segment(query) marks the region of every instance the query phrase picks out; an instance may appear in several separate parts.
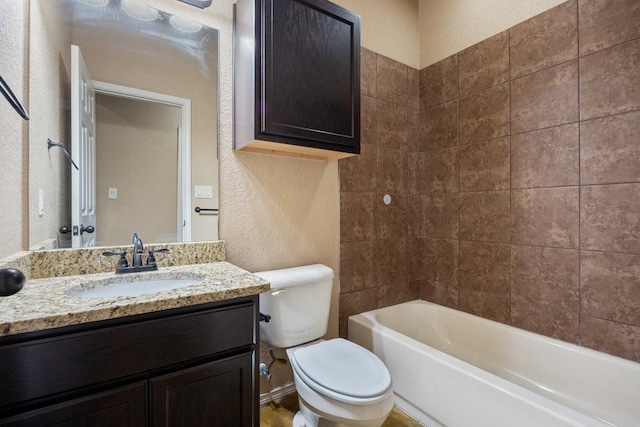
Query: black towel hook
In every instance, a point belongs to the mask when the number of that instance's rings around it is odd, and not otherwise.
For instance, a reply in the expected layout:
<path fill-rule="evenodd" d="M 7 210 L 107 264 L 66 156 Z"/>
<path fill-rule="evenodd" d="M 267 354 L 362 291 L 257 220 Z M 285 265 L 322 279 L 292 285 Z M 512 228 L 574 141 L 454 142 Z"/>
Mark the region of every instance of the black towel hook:
<path fill-rule="evenodd" d="M 55 146 L 61 148 L 67 158 L 76 169 L 76 170 L 80 170 L 76 164 L 71 157 L 71 156 L 67 150 L 62 143 L 58 142 L 53 142 L 52 140 L 48 139 L 47 143 L 48 145 L 48 149 L 49 149 Z"/>
<path fill-rule="evenodd" d="M 18 113 L 22 117 L 26 120 L 30 120 L 28 114 L 20 102 L 11 89 L 0 75 L 0 91 L 11 105 Z"/>

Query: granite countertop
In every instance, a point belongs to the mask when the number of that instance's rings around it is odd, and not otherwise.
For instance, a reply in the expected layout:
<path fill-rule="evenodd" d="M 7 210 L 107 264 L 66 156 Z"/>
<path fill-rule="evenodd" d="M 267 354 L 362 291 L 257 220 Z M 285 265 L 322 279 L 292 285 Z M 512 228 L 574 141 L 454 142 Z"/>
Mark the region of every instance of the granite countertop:
<path fill-rule="evenodd" d="M 23 289 L 12 296 L 0 298 L 0 337 L 128 316 L 212 302 L 258 294 L 269 289 L 269 282 L 227 262 L 221 261 L 213 263 L 163 267 L 153 272 L 121 274 L 103 273 L 28 280 Z M 186 287 L 166 291 L 122 297 L 85 298 L 73 294 L 79 286 L 86 287 L 98 286 L 106 280 L 119 281 L 130 281 L 153 276 L 160 278 L 182 278 L 195 275 L 204 279 L 200 282 Z"/>

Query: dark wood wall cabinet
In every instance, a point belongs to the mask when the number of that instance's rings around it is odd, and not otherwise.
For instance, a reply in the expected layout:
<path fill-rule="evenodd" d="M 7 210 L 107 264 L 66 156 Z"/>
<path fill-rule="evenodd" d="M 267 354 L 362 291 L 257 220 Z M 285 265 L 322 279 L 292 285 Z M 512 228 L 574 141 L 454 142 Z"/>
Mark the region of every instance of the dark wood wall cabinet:
<path fill-rule="evenodd" d="M 128 426 L 251 427 L 259 425 L 256 351 L 257 347 L 258 299 L 251 297 L 65 328 L 44 332 L 3 338 L 0 342 L 0 426 L 68 426 L 97 427 Z"/>
<path fill-rule="evenodd" d="M 239 150 L 322 159 L 335 159 L 360 154 L 360 30 L 359 16 L 326 0 L 238 0 L 235 9 L 234 96 L 234 148 Z"/>

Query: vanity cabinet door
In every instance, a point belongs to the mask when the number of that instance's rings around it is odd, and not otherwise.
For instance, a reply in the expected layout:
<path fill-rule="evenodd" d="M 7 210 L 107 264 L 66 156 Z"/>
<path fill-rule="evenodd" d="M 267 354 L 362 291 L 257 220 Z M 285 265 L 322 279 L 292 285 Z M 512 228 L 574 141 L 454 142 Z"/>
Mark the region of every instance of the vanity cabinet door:
<path fill-rule="evenodd" d="M 258 425 L 258 418 L 255 409 L 257 405 L 253 385 L 254 353 L 252 352 L 198 366 L 151 379 L 150 384 L 151 390 L 152 420 L 154 427 L 231 427 L 249 427 Z"/>
<path fill-rule="evenodd" d="M 146 418 L 147 411 L 146 400 L 146 381 L 138 383 L 100 393 L 95 394 L 32 411 L 0 421 L 0 426 L 13 427 L 53 426 L 60 427 L 143 427 L 147 425 Z"/>

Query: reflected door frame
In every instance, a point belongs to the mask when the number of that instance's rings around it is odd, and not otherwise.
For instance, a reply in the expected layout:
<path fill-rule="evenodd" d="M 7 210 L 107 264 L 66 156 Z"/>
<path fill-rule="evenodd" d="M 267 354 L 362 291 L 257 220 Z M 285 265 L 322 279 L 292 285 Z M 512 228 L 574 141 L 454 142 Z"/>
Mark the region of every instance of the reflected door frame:
<path fill-rule="evenodd" d="M 158 103 L 176 107 L 181 109 L 181 127 L 178 133 L 178 192 L 177 215 L 177 237 L 179 242 L 191 242 L 192 229 L 191 220 L 191 100 L 174 96 L 95 80 L 94 84 L 96 93 L 124 98 Z"/>

